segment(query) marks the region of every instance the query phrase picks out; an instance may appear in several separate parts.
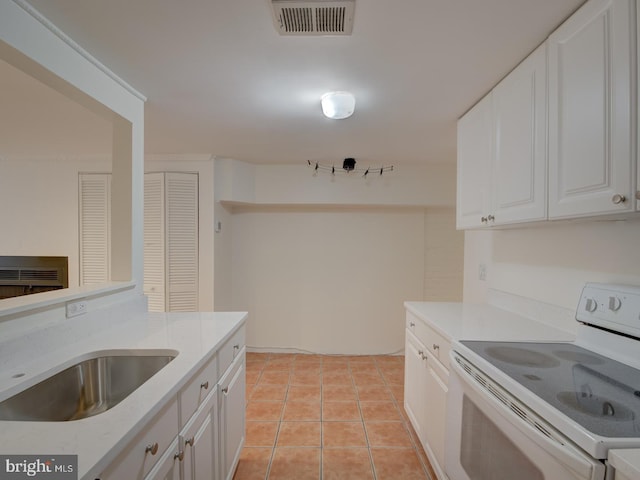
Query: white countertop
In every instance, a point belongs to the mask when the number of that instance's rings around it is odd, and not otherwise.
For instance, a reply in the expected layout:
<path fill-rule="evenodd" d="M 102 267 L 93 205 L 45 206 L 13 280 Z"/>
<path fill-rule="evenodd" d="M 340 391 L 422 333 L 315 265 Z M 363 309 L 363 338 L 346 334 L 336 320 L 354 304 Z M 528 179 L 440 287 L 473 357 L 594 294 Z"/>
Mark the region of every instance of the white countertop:
<path fill-rule="evenodd" d="M 126 445 L 161 408 L 174 397 L 187 380 L 190 374 L 194 374 L 245 321 L 247 315 L 244 311 L 223 313 L 139 313 L 113 323 L 96 322 L 93 334 L 86 336 L 86 328 L 81 338 L 73 338 L 72 332 L 64 342 L 54 341 L 52 345 L 35 344 L 28 360 L 19 365 L 0 362 L 0 401 L 74 363 L 77 358 L 94 351 L 109 350 L 170 349 L 178 352 L 176 358 L 120 403 L 104 413 L 81 420 L 65 422 L 32 422 L 0 421 L 0 453 L 5 454 L 78 454 L 79 478 L 94 478 L 119 454 Z M 20 379 L 11 378 L 18 373 L 26 373 Z"/>
<path fill-rule="evenodd" d="M 573 341 L 576 336 L 572 333 L 549 325 L 487 304 L 478 304 L 447 302 L 405 302 L 406 310 L 426 322 L 440 334 L 451 341 L 468 340 L 525 341 Z"/>

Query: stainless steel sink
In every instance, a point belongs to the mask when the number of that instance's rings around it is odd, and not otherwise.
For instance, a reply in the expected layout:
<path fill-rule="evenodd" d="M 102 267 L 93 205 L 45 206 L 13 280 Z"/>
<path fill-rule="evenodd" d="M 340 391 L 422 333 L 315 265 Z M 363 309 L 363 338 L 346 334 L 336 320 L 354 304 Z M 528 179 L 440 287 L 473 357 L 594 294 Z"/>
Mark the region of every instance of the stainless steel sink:
<path fill-rule="evenodd" d="M 54 422 L 76 420 L 96 415 L 106 411 L 115 406 L 175 358 L 174 352 L 160 355 L 154 354 L 133 354 L 124 351 L 123 355 L 98 353 L 94 356 L 82 360 L 0 403 L 0 420 L 29 421 L 49 421 Z"/>

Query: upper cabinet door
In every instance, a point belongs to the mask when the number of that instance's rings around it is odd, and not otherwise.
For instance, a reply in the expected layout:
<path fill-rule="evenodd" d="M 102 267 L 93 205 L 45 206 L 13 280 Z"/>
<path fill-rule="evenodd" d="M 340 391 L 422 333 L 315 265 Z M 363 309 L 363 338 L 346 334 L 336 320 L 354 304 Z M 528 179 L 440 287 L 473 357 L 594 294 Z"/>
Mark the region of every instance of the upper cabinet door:
<path fill-rule="evenodd" d="M 547 179 L 546 160 L 546 45 L 545 43 L 528 57 L 493 89 L 494 133 L 494 146 L 492 176 L 491 224 L 501 224 L 542 220 L 546 219 Z"/>
<path fill-rule="evenodd" d="M 492 97 L 489 93 L 458 121 L 457 130 L 457 216 L 456 227 L 460 229 L 477 227 L 487 225 L 487 215 L 489 215 L 491 166 L 492 150 Z"/>
<path fill-rule="evenodd" d="M 560 218 L 629 211 L 633 210 L 635 160 L 632 156 L 634 136 L 631 128 L 636 106 L 631 103 L 635 98 L 632 72 L 636 67 L 635 50 L 635 0 L 590 0 L 549 37 L 549 218 Z"/>

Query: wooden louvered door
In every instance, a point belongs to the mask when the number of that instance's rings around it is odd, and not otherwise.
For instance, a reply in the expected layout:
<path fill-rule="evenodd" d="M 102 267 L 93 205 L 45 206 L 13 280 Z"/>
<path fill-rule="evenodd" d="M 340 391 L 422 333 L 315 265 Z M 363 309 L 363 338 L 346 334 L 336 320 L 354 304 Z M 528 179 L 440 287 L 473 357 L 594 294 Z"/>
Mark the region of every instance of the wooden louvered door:
<path fill-rule="evenodd" d="M 185 173 L 165 173 L 166 203 L 166 297 L 166 311 L 198 311 L 198 174 Z"/>
<path fill-rule="evenodd" d="M 88 285 L 101 284 L 110 281 L 110 191 L 111 175 L 107 173 L 102 174 L 96 173 L 80 173 L 79 178 L 79 239 L 80 271 L 80 285 Z"/>
<path fill-rule="evenodd" d="M 145 258 L 144 262 L 145 280 L 144 290 L 149 300 L 149 311 L 198 311 L 198 175 L 193 173 L 168 173 L 145 173 L 145 242 Z"/>
<path fill-rule="evenodd" d="M 165 312 L 165 212 L 164 173 L 149 173 L 145 176 L 144 195 L 144 292 L 148 299 L 148 310 L 154 312 Z"/>
<path fill-rule="evenodd" d="M 144 292 L 148 297 L 149 311 L 198 311 L 198 175 L 194 173 L 158 173 L 145 173 L 144 204 Z M 80 174 L 79 179 L 80 215 L 79 223 L 80 239 L 80 281 L 82 285 L 105 283 L 110 280 L 110 192 L 111 174 Z"/>

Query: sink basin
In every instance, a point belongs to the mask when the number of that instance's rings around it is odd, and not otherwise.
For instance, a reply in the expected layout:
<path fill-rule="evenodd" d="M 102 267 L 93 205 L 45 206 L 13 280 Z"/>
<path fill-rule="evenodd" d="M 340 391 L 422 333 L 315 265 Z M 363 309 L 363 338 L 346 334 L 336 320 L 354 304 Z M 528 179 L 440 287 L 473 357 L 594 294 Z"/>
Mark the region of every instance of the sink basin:
<path fill-rule="evenodd" d="M 105 412 L 119 403 L 175 358 L 177 352 L 168 351 L 158 355 L 157 351 L 133 354 L 127 351 L 118 354 L 98 352 L 80 361 L 0 403 L 0 420 L 27 421 L 49 421 L 53 422 L 77 420 Z"/>

